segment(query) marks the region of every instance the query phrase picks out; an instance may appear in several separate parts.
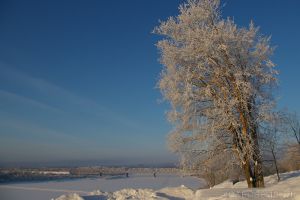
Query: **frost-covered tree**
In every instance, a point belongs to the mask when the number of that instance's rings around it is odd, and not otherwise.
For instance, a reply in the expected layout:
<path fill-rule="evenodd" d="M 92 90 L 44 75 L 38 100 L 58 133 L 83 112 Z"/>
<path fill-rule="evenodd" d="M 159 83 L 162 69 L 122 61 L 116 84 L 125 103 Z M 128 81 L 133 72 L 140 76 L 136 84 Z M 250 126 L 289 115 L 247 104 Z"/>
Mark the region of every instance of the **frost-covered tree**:
<path fill-rule="evenodd" d="M 290 143 L 287 145 L 287 149 L 285 150 L 283 160 L 281 160 L 281 164 L 282 168 L 286 171 L 289 171 L 300 170 L 300 145 L 295 143 Z"/>
<path fill-rule="evenodd" d="M 284 136 L 285 128 L 285 120 L 284 113 L 282 112 L 274 112 L 269 119 L 269 123 L 268 124 L 264 126 L 262 130 L 264 134 L 262 134 L 260 139 L 262 147 L 263 155 L 265 161 L 270 161 L 274 164 L 277 175 L 278 182 L 279 180 L 280 182 L 280 177 L 279 173 L 278 162 L 279 152 L 282 151 L 282 150 L 284 139 L 281 137 Z M 267 159 L 270 158 L 272 159 Z"/>
<path fill-rule="evenodd" d="M 165 99 L 171 103 L 171 109 L 167 116 L 175 127 L 169 138 L 171 148 L 182 156 L 182 163 L 191 168 L 198 166 L 199 162 L 210 160 L 226 152 L 233 156 L 227 161 L 232 164 L 238 161 L 243 169 L 249 187 L 264 187 L 261 154 L 259 144 L 260 127 L 267 123 L 274 104 L 271 91 L 276 82 L 276 72 L 274 65 L 270 59 L 273 49 L 269 44 L 269 37 L 265 37 L 259 34 L 258 28 L 251 22 L 248 28 L 238 27 L 232 19 L 221 19 L 219 0 L 187 0 L 187 2 L 179 7 L 179 15 L 168 19 L 155 28 L 154 32 L 163 36 L 163 39 L 156 44 L 161 53 L 161 62 L 164 66 L 159 82 L 159 86 Z"/>
<path fill-rule="evenodd" d="M 286 112 L 285 121 L 287 128 L 287 133 L 289 133 L 292 138 L 296 140 L 295 141 L 299 146 L 300 144 L 300 121 L 299 117 L 296 112 L 294 113 L 290 113 Z"/>

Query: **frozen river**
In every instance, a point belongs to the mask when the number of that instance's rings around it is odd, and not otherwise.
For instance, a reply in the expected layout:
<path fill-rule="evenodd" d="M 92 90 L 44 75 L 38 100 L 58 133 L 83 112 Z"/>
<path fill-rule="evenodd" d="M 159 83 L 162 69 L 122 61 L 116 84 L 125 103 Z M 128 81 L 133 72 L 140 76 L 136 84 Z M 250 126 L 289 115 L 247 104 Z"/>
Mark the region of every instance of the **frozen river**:
<path fill-rule="evenodd" d="M 156 178 L 153 177 L 153 175 L 132 175 L 127 178 L 123 176 L 116 176 L 93 178 L 88 178 L 72 180 L 40 182 L 28 183 L 24 183 L 4 184 L 0 185 L 0 200 L 50 200 L 51 198 L 55 198 L 63 194 L 70 193 L 77 193 L 81 195 L 85 195 L 92 191 L 99 190 L 107 192 L 111 192 L 122 189 L 127 188 L 150 188 L 156 190 L 166 187 L 176 187 L 182 185 L 184 185 L 193 189 L 197 189 L 205 185 L 203 180 L 193 177 L 182 177 L 175 175 L 162 174 L 158 174 Z"/>

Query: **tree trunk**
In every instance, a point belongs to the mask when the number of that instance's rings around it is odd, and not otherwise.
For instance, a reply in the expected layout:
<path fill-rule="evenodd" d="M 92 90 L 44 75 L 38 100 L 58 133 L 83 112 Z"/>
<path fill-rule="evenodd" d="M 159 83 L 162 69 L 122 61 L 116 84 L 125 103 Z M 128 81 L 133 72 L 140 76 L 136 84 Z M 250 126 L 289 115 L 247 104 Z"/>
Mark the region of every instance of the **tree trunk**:
<path fill-rule="evenodd" d="M 263 164 L 259 146 L 258 137 L 258 127 L 253 117 L 253 109 L 251 104 L 249 103 L 248 102 L 247 106 L 250 112 L 249 113 L 250 121 L 252 122 L 250 131 L 251 137 L 253 141 L 253 150 L 254 150 L 253 154 L 254 170 L 253 183 L 254 187 L 259 188 L 263 188 L 264 186 L 263 168 Z M 254 98 L 251 99 L 251 100 L 253 104 L 255 103 Z"/>
<path fill-rule="evenodd" d="M 248 160 L 243 166 L 244 174 L 247 182 L 248 188 L 260 188 L 264 187 L 264 180 L 262 172 L 262 163 L 258 163 L 258 162 L 253 165 L 255 166 L 251 166 L 250 162 Z"/>
<path fill-rule="evenodd" d="M 249 161 L 246 161 L 243 165 L 244 174 L 247 182 L 248 188 L 252 188 L 253 186 L 252 178 L 252 174 L 250 165 Z"/>
<path fill-rule="evenodd" d="M 265 187 L 264 186 L 263 168 L 263 165 L 260 152 L 258 140 L 257 134 L 256 129 L 257 131 L 256 127 L 254 127 L 251 132 L 251 136 L 253 140 L 254 146 L 253 145 L 254 150 L 253 157 L 254 166 L 254 170 L 253 183 L 254 187 L 259 188 Z"/>
<path fill-rule="evenodd" d="M 262 167 L 262 163 L 261 159 L 259 159 L 255 162 L 254 167 L 254 175 L 255 173 L 254 178 L 254 187 L 259 188 L 263 188 L 264 186 L 264 180 Z"/>
<path fill-rule="evenodd" d="M 279 170 L 278 171 L 277 160 L 275 154 L 274 149 L 271 150 L 274 162 L 275 166 L 278 179 L 278 181 L 280 181 Z"/>

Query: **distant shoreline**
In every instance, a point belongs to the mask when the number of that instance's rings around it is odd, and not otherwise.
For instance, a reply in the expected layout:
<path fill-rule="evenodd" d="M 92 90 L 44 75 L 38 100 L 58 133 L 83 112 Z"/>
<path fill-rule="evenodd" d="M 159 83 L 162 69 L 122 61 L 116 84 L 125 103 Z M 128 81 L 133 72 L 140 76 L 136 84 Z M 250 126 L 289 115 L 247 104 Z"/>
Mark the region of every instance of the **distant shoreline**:
<path fill-rule="evenodd" d="M 139 175 L 140 174 L 147 174 L 155 176 L 158 174 L 181 174 L 179 168 L 139 168 L 117 167 L 79 167 L 75 168 L 18 168 L 4 169 L 0 169 L 0 185 L 6 184 L 23 183 L 29 182 L 30 183 L 34 183 L 52 181 L 66 181 L 79 179 L 86 178 L 98 178 L 113 177 L 120 176 L 125 177 L 131 174 Z"/>

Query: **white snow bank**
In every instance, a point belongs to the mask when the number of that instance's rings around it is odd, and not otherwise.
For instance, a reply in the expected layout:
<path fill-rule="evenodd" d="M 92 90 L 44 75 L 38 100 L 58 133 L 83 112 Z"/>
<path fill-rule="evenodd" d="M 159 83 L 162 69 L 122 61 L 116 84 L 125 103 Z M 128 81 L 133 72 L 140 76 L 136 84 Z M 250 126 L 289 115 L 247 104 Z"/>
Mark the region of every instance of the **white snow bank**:
<path fill-rule="evenodd" d="M 191 189 L 183 185 L 180 187 L 170 187 L 164 188 L 156 192 L 157 195 L 164 197 L 171 197 L 175 199 L 193 199 L 194 197 L 194 191 Z"/>
<path fill-rule="evenodd" d="M 268 188 L 277 185 L 277 186 L 280 185 L 280 186 L 284 185 L 292 183 L 290 182 L 300 181 L 300 169 L 299 171 L 295 171 L 283 173 L 280 174 L 280 182 L 278 182 L 277 176 L 276 174 L 265 177 L 264 176 L 264 180 L 266 188 Z M 247 184 L 246 181 L 237 182 L 237 183 L 233 185 L 231 181 L 227 180 L 220 184 L 214 186 L 213 188 L 247 188 Z"/>
<path fill-rule="evenodd" d="M 123 200 L 127 199 L 136 200 L 163 200 L 168 199 L 175 200 L 179 199 L 194 200 L 227 200 L 231 199 L 238 200 L 243 200 L 258 199 L 265 200 L 269 199 L 276 200 L 282 199 L 287 200 L 291 199 L 300 200 L 300 171 L 294 171 L 292 172 L 284 173 L 280 174 L 281 180 L 279 183 L 277 180 L 277 175 L 272 175 L 265 178 L 265 182 L 266 188 L 260 189 L 248 189 L 245 181 L 240 182 L 233 185 L 230 181 L 226 181 L 210 189 L 202 189 L 195 191 L 185 186 L 177 187 L 168 187 L 156 191 L 151 189 L 124 189 L 114 192 L 108 193 L 104 193 L 100 191 L 96 191 L 87 196 L 80 197 L 80 196 L 75 194 L 67 196 L 64 195 L 55 200 L 89 200 L 93 199 L 118 200 Z"/>
<path fill-rule="evenodd" d="M 262 189 L 248 189 L 246 181 L 239 182 L 233 185 L 230 181 L 226 181 L 220 184 L 215 186 L 211 189 L 205 189 L 196 191 L 195 195 L 195 199 L 223 200 L 232 199 L 242 200 L 245 199 L 260 199 L 264 200 L 269 199 L 295 199 L 300 200 L 300 171 L 289 172 L 280 174 L 281 181 L 278 182 L 276 174 L 270 176 L 264 177 L 266 187 Z"/>
<path fill-rule="evenodd" d="M 74 194 L 63 195 L 56 199 L 54 200 L 85 200 L 83 198 L 78 195 L 79 194 L 74 193 Z"/>
<path fill-rule="evenodd" d="M 158 198 L 153 190 L 149 189 L 125 189 L 118 191 L 114 192 L 111 198 L 111 199 L 120 200 L 125 200 L 129 199 L 134 200 L 153 200 L 160 199 L 162 198 Z"/>
<path fill-rule="evenodd" d="M 150 200 L 167 200 L 167 198 L 157 196 L 155 192 L 153 190 L 149 189 L 124 189 L 111 193 L 96 192 L 92 192 L 91 195 L 81 197 L 77 194 L 76 193 L 71 195 L 64 195 L 54 200 L 83 200 L 87 199 L 96 200 L 102 199 L 101 200 Z"/>

